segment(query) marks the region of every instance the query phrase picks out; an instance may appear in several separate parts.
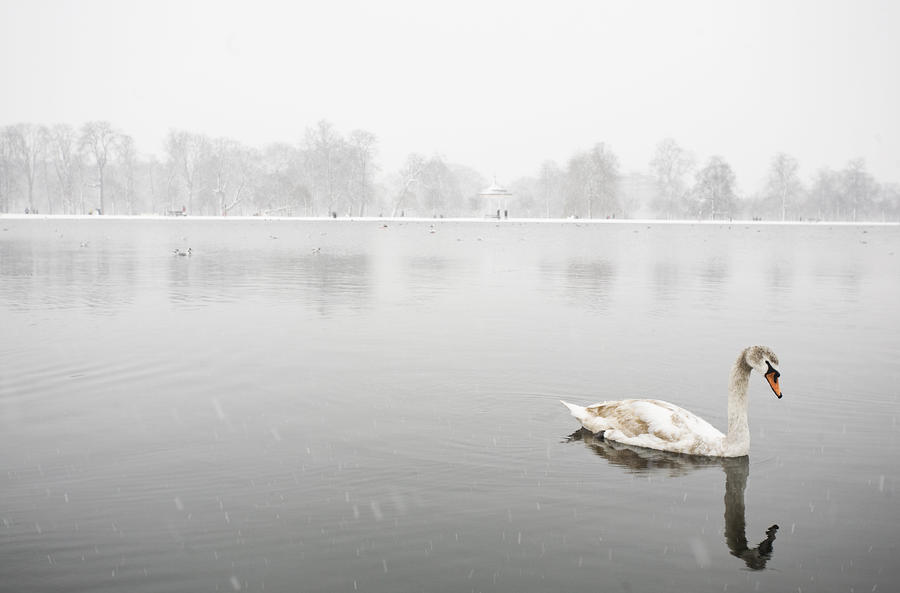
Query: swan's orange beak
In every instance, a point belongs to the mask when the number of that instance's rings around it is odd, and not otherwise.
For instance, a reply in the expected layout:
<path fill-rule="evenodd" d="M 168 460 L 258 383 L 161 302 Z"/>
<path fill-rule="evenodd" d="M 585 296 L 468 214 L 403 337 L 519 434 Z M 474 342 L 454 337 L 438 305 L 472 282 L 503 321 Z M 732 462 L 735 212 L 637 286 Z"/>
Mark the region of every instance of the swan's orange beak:
<path fill-rule="evenodd" d="M 771 388 L 776 396 L 780 399 L 782 396 L 781 390 L 778 381 L 780 374 L 779 372 L 773 369 L 768 373 L 765 374 L 765 378 L 766 378 Z"/>

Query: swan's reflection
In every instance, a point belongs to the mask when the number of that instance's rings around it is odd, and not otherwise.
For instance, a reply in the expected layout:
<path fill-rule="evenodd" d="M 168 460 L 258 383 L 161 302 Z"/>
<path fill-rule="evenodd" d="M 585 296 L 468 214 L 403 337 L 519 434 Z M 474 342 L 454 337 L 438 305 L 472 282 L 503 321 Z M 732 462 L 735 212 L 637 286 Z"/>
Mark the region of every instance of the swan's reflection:
<path fill-rule="evenodd" d="M 750 569 L 763 570 L 773 553 L 773 545 L 779 525 L 773 525 L 766 530 L 766 538 L 754 548 L 749 548 L 746 533 L 744 494 L 749 473 L 749 458 L 745 456 L 736 458 L 713 458 L 671 453 L 630 446 L 600 438 L 583 428 L 567 437 L 566 442 L 581 441 L 591 450 L 614 465 L 622 467 L 633 473 L 646 474 L 652 472 L 663 472 L 669 476 L 682 476 L 703 467 L 720 466 L 726 474 L 724 505 L 725 509 L 725 540 L 731 554 L 742 559 Z"/>

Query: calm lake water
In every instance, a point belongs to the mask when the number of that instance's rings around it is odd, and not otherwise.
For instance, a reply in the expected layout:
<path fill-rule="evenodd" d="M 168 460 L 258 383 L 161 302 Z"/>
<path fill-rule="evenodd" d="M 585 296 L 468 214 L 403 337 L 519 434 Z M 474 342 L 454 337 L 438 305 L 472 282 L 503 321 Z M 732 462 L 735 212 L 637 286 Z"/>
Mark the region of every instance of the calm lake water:
<path fill-rule="evenodd" d="M 0 591 L 256 592 L 793 591 L 895 591 L 900 584 L 900 457 L 900 231 L 897 226 L 625 224 L 373 221 L 28 219 L 0 217 Z M 780 355 L 784 398 L 778 401 L 760 376 L 750 378 L 751 455 L 728 463 L 624 448 L 584 435 L 558 399 L 584 403 L 635 396 L 669 399 L 724 429 L 729 368 L 743 346 L 768 344 Z"/>

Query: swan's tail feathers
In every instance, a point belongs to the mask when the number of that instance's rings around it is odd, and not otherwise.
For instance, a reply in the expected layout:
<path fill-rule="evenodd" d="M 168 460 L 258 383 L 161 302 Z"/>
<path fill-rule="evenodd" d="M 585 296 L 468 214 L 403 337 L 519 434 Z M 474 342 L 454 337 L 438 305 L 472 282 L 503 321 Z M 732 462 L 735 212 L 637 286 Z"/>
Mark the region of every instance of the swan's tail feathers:
<path fill-rule="evenodd" d="M 596 434 L 606 428 L 602 421 L 598 423 L 598 418 L 591 413 L 586 407 L 573 404 L 560 400 L 569 410 L 572 416 L 579 421 L 581 425 L 592 433 Z"/>
<path fill-rule="evenodd" d="M 585 417 L 586 413 L 586 408 L 582 406 L 575 405 L 562 400 L 559 401 L 568 408 L 572 416 L 580 421 Z"/>

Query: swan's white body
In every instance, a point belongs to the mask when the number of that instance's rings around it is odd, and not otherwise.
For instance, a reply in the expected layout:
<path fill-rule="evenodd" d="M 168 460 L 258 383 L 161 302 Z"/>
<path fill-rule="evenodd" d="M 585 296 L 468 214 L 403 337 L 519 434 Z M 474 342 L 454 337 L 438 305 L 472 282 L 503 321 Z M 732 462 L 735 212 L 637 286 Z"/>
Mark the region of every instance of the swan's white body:
<path fill-rule="evenodd" d="M 665 401 L 646 399 L 629 399 L 618 401 L 604 402 L 585 407 L 563 402 L 584 427 L 594 433 L 603 433 L 603 438 L 625 444 L 672 452 L 710 456 L 732 457 L 746 455 L 750 444 L 737 443 L 738 446 L 728 446 L 725 435 L 706 421 L 691 412 Z"/>
<path fill-rule="evenodd" d="M 737 457 L 749 454 L 750 439 L 747 398 L 749 375 L 754 369 L 765 375 L 776 396 L 781 397 L 780 387 L 778 383 L 777 358 L 768 347 L 753 346 L 742 351 L 731 371 L 728 404 L 728 433 L 724 434 L 703 419 L 684 409 L 665 401 L 649 399 L 632 399 L 603 402 L 585 407 L 562 402 L 585 428 L 596 434 L 602 432 L 603 438 L 631 445 L 678 453 L 708 456 Z"/>

